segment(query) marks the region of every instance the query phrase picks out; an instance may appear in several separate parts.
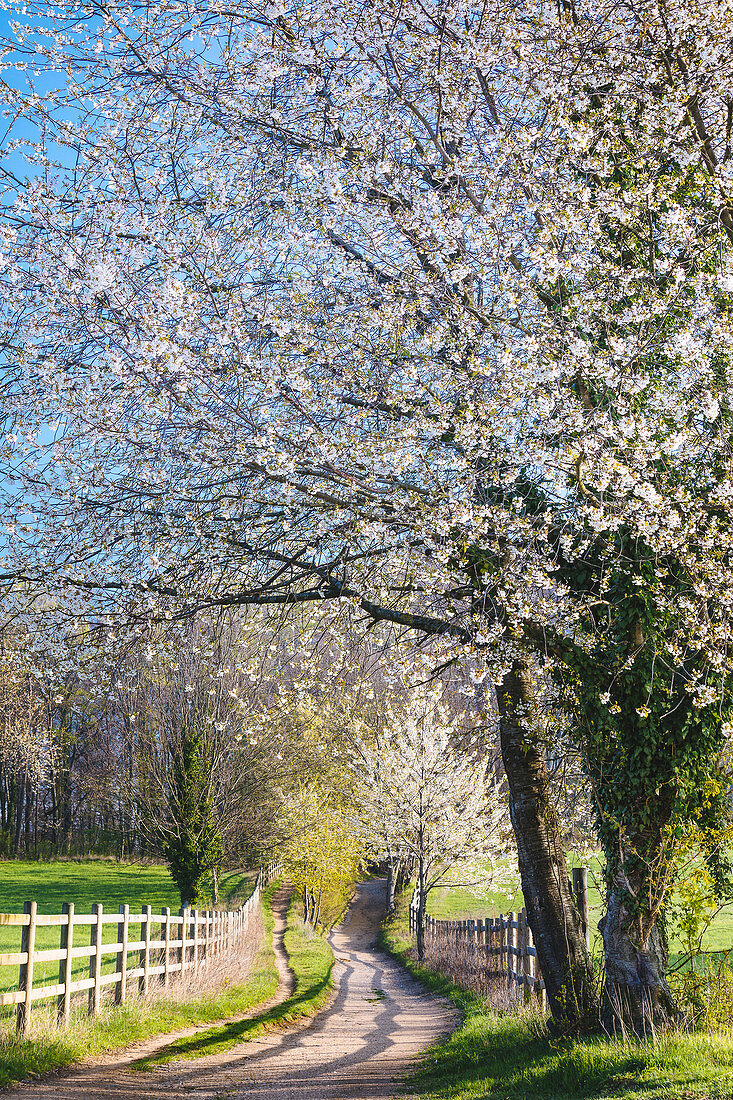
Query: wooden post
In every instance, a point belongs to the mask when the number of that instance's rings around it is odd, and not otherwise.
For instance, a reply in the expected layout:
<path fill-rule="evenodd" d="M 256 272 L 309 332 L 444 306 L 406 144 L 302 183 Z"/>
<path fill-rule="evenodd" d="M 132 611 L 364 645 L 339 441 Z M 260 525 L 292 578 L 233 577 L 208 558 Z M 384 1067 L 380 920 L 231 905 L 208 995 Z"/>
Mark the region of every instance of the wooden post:
<path fill-rule="evenodd" d="M 532 993 L 536 993 L 537 975 L 536 954 L 528 954 L 530 984 Z M 527 921 L 527 938 L 528 948 L 534 948 L 533 937 L 531 929 Z"/>
<path fill-rule="evenodd" d="M 521 967 L 519 968 L 521 972 L 523 983 L 523 1001 L 528 1004 L 531 995 L 530 982 L 530 958 L 528 952 L 528 928 L 526 916 L 526 909 L 523 908 L 519 915 L 519 942 Z"/>
<path fill-rule="evenodd" d="M 203 954 L 204 962 L 208 964 L 210 957 L 210 912 L 208 909 L 205 914 L 204 935 L 204 949 Z"/>
<path fill-rule="evenodd" d="M 144 927 L 141 925 L 142 938 L 144 942 L 144 946 L 141 952 L 141 964 L 143 968 L 143 974 L 141 980 L 140 990 L 143 996 L 147 996 L 149 989 L 150 953 L 151 930 L 152 916 L 152 909 L 150 905 L 143 905 L 141 911 L 144 918 Z"/>
<path fill-rule="evenodd" d="M 499 920 L 499 969 L 502 976 L 506 976 L 507 944 L 507 938 L 506 919 L 504 915 L 500 913 Z"/>
<path fill-rule="evenodd" d="M 127 995 L 127 959 L 128 951 L 127 947 L 129 930 L 129 904 L 120 904 L 119 912 L 122 916 L 122 921 L 118 922 L 117 931 L 118 942 L 122 945 L 117 955 L 116 969 L 120 973 L 120 977 L 115 986 L 115 1004 L 125 1004 Z"/>
<path fill-rule="evenodd" d="M 198 909 L 193 909 L 193 964 L 194 972 L 197 972 L 199 965 L 199 913 Z"/>
<path fill-rule="evenodd" d="M 575 867 L 572 871 L 572 879 L 573 891 L 584 934 L 587 951 L 590 951 L 590 934 L 588 904 L 587 867 Z"/>
<path fill-rule="evenodd" d="M 518 913 L 512 910 L 509 914 L 508 941 L 508 962 L 509 984 L 510 988 L 516 983 L 519 972 L 519 960 L 517 956 L 518 944 Z"/>
<path fill-rule="evenodd" d="M 485 968 L 488 972 L 490 971 L 491 939 L 491 918 L 487 916 L 484 920 L 483 937 L 483 947 L 485 960 L 484 963 Z"/>
<path fill-rule="evenodd" d="M 164 956 L 163 963 L 164 967 L 163 980 L 164 987 L 168 988 L 170 980 L 170 974 L 169 969 L 170 961 L 169 957 L 170 947 L 170 907 L 163 907 L 161 913 L 165 923 L 164 944 Z"/>
<path fill-rule="evenodd" d="M 59 960 L 59 985 L 64 986 L 63 991 L 59 994 L 57 1004 L 57 1017 L 60 1025 L 64 1026 L 68 1023 L 70 1016 L 72 975 L 73 971 L 73 960 L 72 955 L 73 943 L 74 903 L 64 903 L 62 907 L 62 913 L 68 917 L 68 924 L 61 924 L 60 949 L 66 951 L 65 957 Z"/>
<path fill-rule="evenodd" d="M 185 975 L 187 961 L 186 957 L 187 945 L 187 922 L 190 918 L 190 909 L 183 907 L 179 910 L 182 918 L 180 940 L 181 938 L 180 959 L 181 966 L 180 971 L 181 979 Z"/>
<path fill-rule="evenodd" d="M 89 976 L 93 981 L 93 986 L 89 989 L 88 1014 L 95 1016 L 99 1014 L 101 1003 L 101 975 L 103 926 L 102 922 L 103 912 L 103 903 L 93 903 L 92 908 L 92 914 L 96 916 L 96 921 L 91 924 L 90 939 L 90 946 L 95 948 L 94 952 L 90 954 L 89 967 Z"/>
<path fill-rule="evenodd" d="M 29 916 L 29 923 L 22 926 L 21 939 L 21 952 L 26 954 L 28 960 L 19 966 L 19 992 L 24 993 L 24 1000 L 18 1003 L 16 1011 L 16 1032 L 22 1036 L 27 1032 L 31 1010 L 34 963 L 37 903 L 33 901 L 24 903 L 23 912 Z"/>

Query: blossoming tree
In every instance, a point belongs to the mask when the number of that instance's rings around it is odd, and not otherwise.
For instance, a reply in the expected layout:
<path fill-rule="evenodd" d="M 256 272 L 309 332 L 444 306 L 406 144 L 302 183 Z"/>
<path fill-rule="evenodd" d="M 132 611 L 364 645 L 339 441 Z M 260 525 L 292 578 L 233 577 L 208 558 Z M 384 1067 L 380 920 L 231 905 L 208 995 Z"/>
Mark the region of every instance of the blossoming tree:
<path fill-rule="evenodd" d="M 364 832 L 366 842 L 378 857 L 398 853 L 416 868 L 417 924 L 417 949 L 420 960 L 424 955 L 424 929 L 427 897 L 432 889 L 445 882 L 448 871 L 458 863 L 496 860 L 507 855 L 506 836 L 502 837 L 501 824 L 506 822 L 506 803 L 487 775 L 486 755 L 466 744 L 467 733 L 456 720 L 451 721 L 436 692 L 418 692 L 406 710 L 393 710 L 376 736 L 356 738 L 353 767 L 356 783 L 355 812 Z M 483 878 L 490 873 L 483 867 Z"/>
<path fill-rule="evenodd" d="M 133 625 L 214 605 L 345 599 L 369 615 L 449 638 L 486 657 L 498 687 L 503 751 L 525 895 L 553 1012 L 574 1018 L 594 1011 L 589 971 L 537 738 L 536 678 L 549 670 L 566 692 L 593 787 L 606 852 L 609 906 L 604 925 L 609 996 L 635 1028 L 672 1014 L 658 923 L 677 823 L 702 812 L 726 735 L 729 609 L 731 604 L 730 481 L 730 12 L 725 5 L 573 3 L 551 11 L 539 3 L 356 5 L 315 0 L 272 9 L 90 3 L 84 18 L 61 2 L 54 26 L 18 27 L 6 63 L 64 71 L 63 85 L 9 91 L 9 121 L 34 120 L 39 140 L 26 151 L 35 173 L 6 218 L 3 304 L 7 406 L 14 418 L 6 453 L 7 576 L 30 592 L 53 590 L 59 619 L 74 622 L 90 599 L 100 615 Z"/>

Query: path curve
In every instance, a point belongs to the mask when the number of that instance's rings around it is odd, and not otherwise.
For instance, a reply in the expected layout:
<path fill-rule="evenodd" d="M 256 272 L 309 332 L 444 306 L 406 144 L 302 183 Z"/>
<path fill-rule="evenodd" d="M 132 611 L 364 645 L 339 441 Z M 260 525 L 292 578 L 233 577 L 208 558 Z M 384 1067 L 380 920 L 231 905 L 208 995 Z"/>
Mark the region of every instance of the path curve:
<path fill-rule="evenodd" d="M 154 1100 L 158 1098 L 208 1100 L 353 1100 L 388 1100 L 401 1088 L 395 1082 L 417 1054 L 457 1025 L 457 1014 L 445 1001 L 430 995 L 375 944 L 384 910 L 385 881 L 374 880 L 359 885 L 343 924 L 331 934 L 331 943 L 337 960 L 334 975 L 336 990 L 330 1005 L 307 1025 L 264 1035 L 221 1055 L 161 1067 L 149 1074 L 126 1072 L 118 1061 L 114 1067 L 97 1063 L 40 1086 L 24 1087 L 14 1095 L 20 1100 L 113 1100 Z"/>

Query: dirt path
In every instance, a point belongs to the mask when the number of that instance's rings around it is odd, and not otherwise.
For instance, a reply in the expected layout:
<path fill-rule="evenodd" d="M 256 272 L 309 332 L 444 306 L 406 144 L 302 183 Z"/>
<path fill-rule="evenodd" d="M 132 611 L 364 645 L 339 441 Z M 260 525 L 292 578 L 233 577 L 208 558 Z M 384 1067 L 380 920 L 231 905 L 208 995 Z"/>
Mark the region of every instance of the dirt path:
<path fill-rule="evenodd" d="M 218 1056 L 176 1063 L 144 1074 L 125 1069 L 130 1061 L 161 1047 L 159 1039 L 76 1070 L 62 1078 L 36 1086 L 24 1087 L 11 1095 L 18 1100 L 113 1100 L 154 1100 L 158 1098 L 208 1100 L 346 1100 L 388 1100 L 400 1088 L 393 1083 L 417 1053 L 455 1025 L 455 1015 L 449 1005 L 429 995 L 375 945 L 384 903 L 384 882 L 377 880 L 360 885 L 343 924 L 332 934 L 331 941 L 337 959 L 334 1000 L 310 1024 L 256 1038 Z M 282 981 L 277 1000 L 284 999 L 292 990 L 292 979 L 281 946 L 284 917 L 281 911 L 276 920 L 275 944 Z"/>

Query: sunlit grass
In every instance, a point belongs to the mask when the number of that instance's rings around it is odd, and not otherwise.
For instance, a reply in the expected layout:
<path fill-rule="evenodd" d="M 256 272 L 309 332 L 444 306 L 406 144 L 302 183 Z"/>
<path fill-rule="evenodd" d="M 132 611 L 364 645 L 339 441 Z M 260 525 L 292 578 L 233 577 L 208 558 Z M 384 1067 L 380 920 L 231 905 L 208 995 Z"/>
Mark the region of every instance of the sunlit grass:
<path fill-rule="evenodd" d="M 0 912 L 22 912 L 24 902 L 36 901 L 39 914 L 61 914 L 63 902 L 73 902 L 76 914 L 90 914 L 94 903 L 102 903 L 105 913 L 117 913 L 120 904 L 128 903 L 132 914 L 139 914 L 143 904 L 150 904 L 155 914 L 167 906 L 174 914 L 180 910 L 180 897 L 166 865 L 122 864 L 110 860 L 62 861 L 41 862 L 12 860 L 0 862 Z M 245 900 L 254 885 L 255 872 L 236 872 L 223 875 L 220 886 L 221 904 L 233 907 Z M 36 950 L 59 948 L 61 928 L 39 926 L 36 930 Z M 19 952 L 21 929 L 16 926 L 0 926 L 0 952 Z M 34 972 L 34 986 L 57 981 L 58 962 L 37 963 Z M 0 967 L 0 992 L 17 988 L 18 971 L 16 967 Z M 74 946 L 82 946 L 90 941 L 89 925 L 75 929 Z M 89 967 L 88 959 L 80 958 L 74 962 L 74 980 L 85 977 Z M 103 942 L 117 942 L 117 925 L 111 924 L 103 927 Z M 112 973 L 116 968 L 115 955 L 103 956 L 102 973 Z"/>
<path fill-rule="evenodd" d="M 257 951 L 252 968 L 242 982 L 230 982 L 214 961 L 219 984 L 185 1000 L 172 996 L 129 1001 L 125 1006 L 107 1006 L 96 1020 L 87 1017 L 82 1003 L 74 1009 L 69 1026 L 62 1031 L 57 1029 L 52 1007 L 34 1006 L 29 1037 L 22 1039 L 16 1038 L 10 1020 L 0 1038 L 0 1087 L 6 1087 L 14 1082 L 37 1077 L 99 1053 L 121 1047 L 152 1036 L 239 1015 L 270 998 L 277 988 L 278 978 L 271 946 L 271 935 L 266 932 L 262 946 Z M 269 900 L 274 884 L 263 895 L 263 916 L 271 931 L 272 921 Z M 249 892 L 245 884 L 243 893 Z"/>

